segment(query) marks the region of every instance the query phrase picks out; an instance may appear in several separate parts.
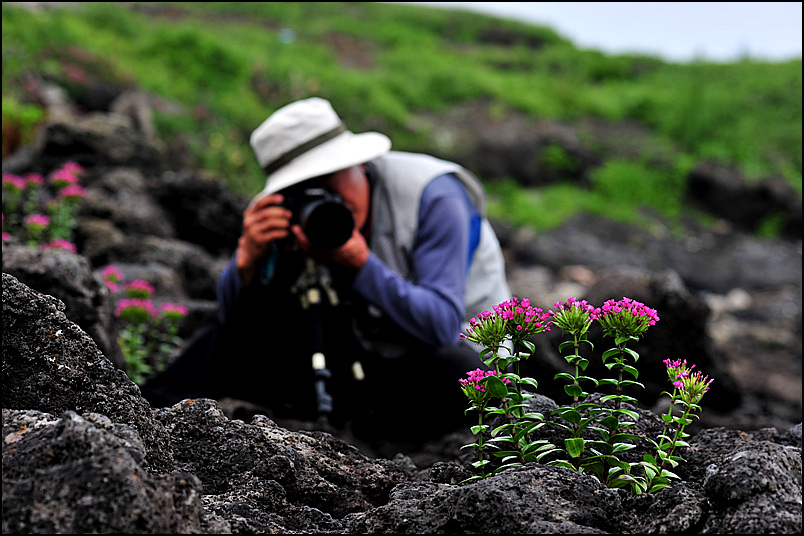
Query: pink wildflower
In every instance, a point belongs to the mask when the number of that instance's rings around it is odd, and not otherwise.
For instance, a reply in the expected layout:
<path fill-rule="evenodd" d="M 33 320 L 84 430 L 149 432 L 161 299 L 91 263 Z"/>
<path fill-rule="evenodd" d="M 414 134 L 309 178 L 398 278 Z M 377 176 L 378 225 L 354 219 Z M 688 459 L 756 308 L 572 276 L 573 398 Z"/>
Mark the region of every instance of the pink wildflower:
<path fill-rule="evenodd" d="M 598 321 L 604 329 L 607 335 L 617 338 L 622 337 L 636 337 L 644 333 L 650 326 L 654 325 L 660 320 L 656 311 L 633 299 L 623 297 L 620 301 L 608 300 L 603 304 Z"/>
<path fill-rule="evenodd" d="M 484 403 L 491 396 L 486 389 L 486 378 L 497 375 L 496 370 L 484 371 L 480 369 L 476 369 L 466 373 L 468 378 L 458 380 L 462 390 L 467 397 L 472 401 L 476 403 Z M 510 380 L 506 378 L 500 378 L 506 384 L 510 384 Z"/>
<path fill-rule="evenodd" d="M 119 269 L 113 265 L 108 265 L 102 269 L 101 274 L 104 280 L 109 282 L 113 282 L 117 283 L 123 281 L 124 277 L 123 273 Z"/>
<path fill-rule="evenodd" d="M 77 249 L 75 245 L 65 239 L 57 238 L 46 244 L 42 244 L 41 247 L 43 249 L 60 249 L 68 251 L 75 253 Z"/>
<path fill-rule="evenodd" d="M 143 280 L 135 280 L 125 285 L 125 290 L 127 295 L 132 298 L 146 298 L 152 296 L 155 290 L 151 284 Z"/>
<path fill-rule="evenodd" d="M 32 228 L 43 228 L 47 227 L 50 223 L 50 217 L 40 214 L 31 214 L 24 218 L 25 225 Z"/>
<path fill-rule="evenodd" d="M 66 186 L 59 192 L 59 196 L 65 199 L 71 200 L 75 200 L 83 198 L 86 196 L 86 190 L 84 187 L 77 184 L 71 184 Z"/>
<path fill-rule="evenodd" d="M 58 188 L 62 188 L 71 185 L 77 185 L 79 181 L 78 177 L 72 172 L 63 168 L 60 168 L 50 174 L 49 179 L 51 183 Z"/>
<path fill-rule="evenodd" d="M 160 310 L 165 317 L 169 319 L 176 320 L 184 317 L 188 314 L 188 310 L 186 306 L 178 304 L 170 303 L 165 303 L 160 306 Z"/>
<path fill-rule="evenodd" d="M 154 304 L 151 300 L 136 298 L 119 300 L 115 309 L 115 316 L 124 319 L 136 322 L 146 322 L 149 318 L 159 316 L 154 308 Z"/>
<path fill-rule="evenodd" d="M 77 176 L 84 172 L 84 168 L 79 164 L 73 161 L 68 161 L 63 165 L 61 169 L 66 172 L 70 173 Z"/>
<path fill-rule="evenodd" d="M 502 302 L 494 307 L 495 313 L 508 321 L 508 332 L 515 340 L 520 341 L 530 335 L 550 330 L 553 315 L 552 311 L 545 312 L 541 308 L 533 306 L 527 298 L 521 299 L 513 296 L 510 300 Z"/>
<path fill-rule="evenodd" d="M 24 178 L 28 186 L 37 187 L 43 184 L 43 179 L 41 174 L 35 173 L 28 173 Z"/>
<path fill-rule="evenodd" d="M 11 192 L 18 193 L 25 189 L 27 182 L 22 178 L 16 175 L 10 174 L 2 174 L 2 181 L 3 187 L 9 189 Z"/>
<path fill-rule="evenodd" d="M 557 302 L 553 305 L 557 310 L 552 323 L 564 331 L 575 334 L 584 334 L 594 320 L 598 319 L 601 313 L 601 310 L 592 306 L 585 300 L 579 300 L 574 297 L 570 297 L 564 302 Z"/>

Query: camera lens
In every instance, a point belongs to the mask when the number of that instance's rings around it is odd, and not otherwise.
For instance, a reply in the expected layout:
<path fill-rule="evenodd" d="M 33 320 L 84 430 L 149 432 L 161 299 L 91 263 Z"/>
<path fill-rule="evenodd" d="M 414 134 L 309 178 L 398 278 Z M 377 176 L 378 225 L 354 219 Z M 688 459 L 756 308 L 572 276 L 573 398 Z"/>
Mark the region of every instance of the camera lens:
<path fill-rule="evenodd" d="M 336 200 L 325 199 L 311 202 L 304 206 L 300 216 L 300 222 L 305 233 L 312 243 L 318 247 L 329 249 L 336 249 L 343 245 L 352 235 L 354 224 L 352 213 L 344 204 Z"/>

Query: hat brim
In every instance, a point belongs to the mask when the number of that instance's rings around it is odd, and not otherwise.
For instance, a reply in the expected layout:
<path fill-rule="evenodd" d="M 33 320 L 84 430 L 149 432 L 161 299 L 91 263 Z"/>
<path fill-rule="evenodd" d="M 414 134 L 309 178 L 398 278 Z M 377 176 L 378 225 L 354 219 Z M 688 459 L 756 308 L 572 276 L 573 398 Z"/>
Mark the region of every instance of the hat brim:
<path fill-rule="evenodd" d="M 387 136 L 376 132 L 368 132 L 357 134 L 347 131 L 294 159 L 267 177 L 265 188 L 252 199 L 251 205 L 261 198 L 312 178 L 318 177 L 357 165 L 365 163 L 386 153 L 390 150 L 391 142 Z"/>

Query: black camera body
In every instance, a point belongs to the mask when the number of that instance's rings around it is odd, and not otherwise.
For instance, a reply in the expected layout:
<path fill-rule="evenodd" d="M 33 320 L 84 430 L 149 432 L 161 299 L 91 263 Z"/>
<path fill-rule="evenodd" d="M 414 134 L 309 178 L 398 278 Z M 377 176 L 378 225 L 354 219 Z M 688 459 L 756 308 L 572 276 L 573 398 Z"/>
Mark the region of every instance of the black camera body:
<path fill-rule="evenodd" d="M 282 206 L 292 211 L 291 224 L 299 224 L 312 244 L 323 249 L 336 249 L 342 246 L 352 235 L 354 227 L 354 220 L 351 212 L 340 196 L 323 188 L 317 187 L 304 187 L 283 192 L 284 198 Z"/>

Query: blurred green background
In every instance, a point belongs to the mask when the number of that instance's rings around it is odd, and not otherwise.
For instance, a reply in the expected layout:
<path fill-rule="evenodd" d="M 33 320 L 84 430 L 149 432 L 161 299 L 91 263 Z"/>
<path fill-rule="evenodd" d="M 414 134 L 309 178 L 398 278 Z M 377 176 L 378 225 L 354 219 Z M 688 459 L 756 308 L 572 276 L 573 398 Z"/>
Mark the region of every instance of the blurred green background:
<path fill-rule="evenodd" d="M 646 208 L 672 222 L 685 215 L 684 190 L 688 170 L 705 160 L 737 167 L 750 182 L 781 175 L 801 193 L 802 61 L 770 62 L 745 59 L 729 63 L 704 62 L 676 63 L 645 55 L 609 55 L 579 48 L 549 28 L 467 12 L 408 5 L 365 2 L 177 2 L 121 3 L 85 2 L 68 8 L 34 12 L 3 2 L 3 157 L 30 141 L 46 113 L 27 88 L 32 78 L 55 81 L 77 102 L 90 87 L 101 83 L 142 89 L 170 104 L 154 109 L 160 138 L 185 145 L 199 168 L 249 195 L 260 190 L 265 180 L 248 146 L 248 135 L 275 109 L 296 99 L 317 95 L 328 99 L 353 131 L 378 130 L 392 137 L 395 149 L 428 152 L 437 144 L 432 131 L 415 118 L 421 114 L 440 114 L 465 103 L 481 103 L 499 116 L 516 113 L 531 121 L 558 121 L 571 125 L 590 119 L 638 124 L 648 131 L 639 154 L 614 156 L 600 150 L 601 164 L 594 169 L 587 184 L 560 180 L 537 189 L 526 189 L 507 177 L 482 177 L 490 193 L 492 216 L 541 229 L 553 228 L 580 210 L 640 222 Z M 571 165 L 560 146 L 542 156 L 555 171 Z M 772 224 L 758 231 L 774 234 Z"/>

